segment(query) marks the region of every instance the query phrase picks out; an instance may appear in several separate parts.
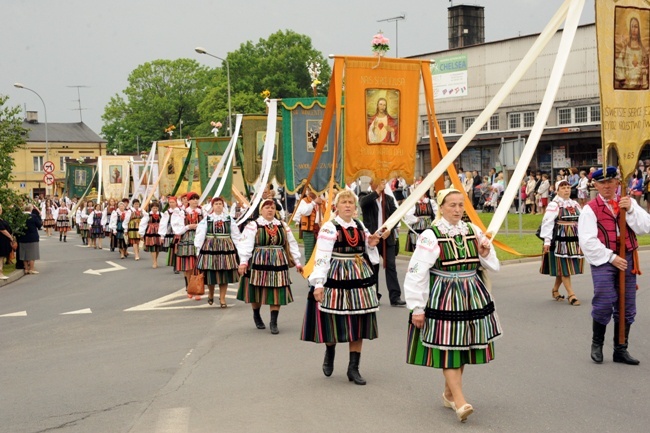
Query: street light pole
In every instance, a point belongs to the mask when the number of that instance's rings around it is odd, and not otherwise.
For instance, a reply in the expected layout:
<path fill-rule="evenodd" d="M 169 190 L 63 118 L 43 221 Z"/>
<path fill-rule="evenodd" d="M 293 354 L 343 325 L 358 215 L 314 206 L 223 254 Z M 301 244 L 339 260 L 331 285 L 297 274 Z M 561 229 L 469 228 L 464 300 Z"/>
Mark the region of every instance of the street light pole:
<path fill-rule="evenodd" d="M 378 20 L 376 21 L 379 22 L 395 22 L 396 30 L 395 45 L 395 49 L 396 57 L 399 57 L 398 50 L 398 22 L 405 19 L 407 14 L 403 13 L 401 15 L 389 18 Z"/>
<path fill-rule="evenodd" d="M 227 80 L 228 102 L 228 127 L 231 136 L 233 134 L 232 125 L 232 120 L 231 97 L 231 87 L 229 67 L 229 62 L 224 58 L 219 57 L 208 52 L 204 48 L 200 47 L 196 47 L 195 51 L 200 54 L 204 54 L 220 60 L 224 62 L 226 66 L 227 74 Z"/>
<path fill-rule="evenodd" d="M 48 131 L 48 127 L 47 112 L 46 105 L 42 97 L 34 90 L 30 88 L 26 87 L 21 83 L 14 83 L 14 87 L 21 89 L 27 90 L 35 94 L 40 99 L 42 103 L 44 108 L 45 124 L 45 141 L 46 155 L 45 157 L 46 161 L 49 161 L 49 150 Z M 46 194 L 48 194 L 50 189 L 46 183 Z"/>

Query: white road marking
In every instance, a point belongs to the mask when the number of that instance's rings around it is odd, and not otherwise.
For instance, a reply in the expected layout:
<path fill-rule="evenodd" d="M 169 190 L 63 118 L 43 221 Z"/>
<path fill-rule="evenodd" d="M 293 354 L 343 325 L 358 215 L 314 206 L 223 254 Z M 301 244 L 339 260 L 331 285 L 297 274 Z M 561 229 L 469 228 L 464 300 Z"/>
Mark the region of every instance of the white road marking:
<path fill-rule="evenodd" d="M 18 312 L 6 314 L 4 315 L 0 315 L 0 317 L 22 317 L 27 316 L 27 312 L 25 311 L 21 311 L 23 312 Z"/>
<path fill-rule="evenodd" d="M 190 414 L 191 408 L 187 407 L 181 407 L 179 408 L 172 408 L 163 410 L 159 413 L 155 433 L 187 433 L 188 431 Z"/>
<path fill-rule="evenodd" d="M 91 314 L 92 312 L 90 308 L 86 308 L 86 309 L 77 310 L 64 313 L 60 313 L 60 315 L 65 315 L 84 314 Z"/>
<path fill-rule="evenodd" d="M 110 261 L 105 262 L 113 267 L 109 268 L 99 269 L 98 270 L 88 269 L 82 273 L 96 275 L 101 275 L 104 273 L 115 271 L 123 270 L 128 269 L 114 262 Z"/>
<path fill-rule="evenodd" d="M 205 295 L 203 295 L 200 301 L 188 298 L 185 288 L 184 287 L 170 294 L 134 307 L 129 308 L 123 311 L 139 311 L 162 310 L 190 309 L 203 308 L 219 308 L 218 288 L 215 289 L 215 304 L 211 306 L 207 304 L 207 290 Z M 228 291 L 233 293 L 225 295 L 227 299 L 236 299 L 237 288 L 232 288 L 229 286 Z M 227 306 L 232 307 L 232 303 Z M 238 284 L 231 284 L 235 286 Z"/>

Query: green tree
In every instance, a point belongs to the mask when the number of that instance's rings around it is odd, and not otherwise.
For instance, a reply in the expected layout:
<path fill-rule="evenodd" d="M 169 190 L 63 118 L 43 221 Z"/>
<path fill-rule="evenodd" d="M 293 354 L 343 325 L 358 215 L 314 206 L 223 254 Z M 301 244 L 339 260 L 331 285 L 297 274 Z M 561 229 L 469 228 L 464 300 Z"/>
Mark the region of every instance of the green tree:
<path fill-rule="evenodd" d="M 174 138 L 180 137 L 182 120 L 182 136 L 190 135 L 200 122 L 197 107 L 204 98 L 206 91 L 211 85 L 213 75 L 208 68 L 191 59 L 178 59 L 174 60 L 157 60 L 140 65 L 129 75 L 127 88 L 123 90 L 123 95 L 117 94 L 112 97 L 102 116 L 104 123 L 102 134 L 108 142 L 106 147 L 110 150 L 117 149 L 122 153 L 135 153 L 138 141 L 141 151 L 149 149 L 152 141 L 166 139 L 170 136 L 163 131 L 171 125 L 175 125 Z"/>
<path fill-rule="evenodd" d="M 21 111 L 20 107 L 10 107 L 5 105 L 10 97 L 4 95 L 0 95 L 0 162 L 0 204 L 2 204 L 3 212 L 2 218 L 8 222 L 16 234 L 21 234 L 26 218 L 22 211 L 22 205 L 27 202 L 27 195 L 19 194 L 8 186 L 12 179 L 12 174 L 15 164 L 12 155 L 18 148 L 25 144 L 25 138 L 27 131 L 22 125 Z"/>
<path fill-rule="evenodd" d="M 233 115 L 237 113 L 265 113 L 264 97 L 260 96 L 262 91 L 269 90 L 272 98 L 289 98 L 313 96 L 312 83 L 307 67 L 308 61 L 316 61 L 321 65 L 320 84 L 317 88 L 320 96 L 325 96 L 328 88 L 331 70 L 324 56 L 312 46 L 311 37 L 289 30 L 273 33 L 267 40 L 261 39 L 256 45 L 250 41 L 243 43 L 238 50 L 227 54 L 226 58 L 229 63 L 231 84 L 231 101 Z M 226 64 L 222 64 L 214 73 L 214 85 L 206 94 L 198 108 L 202 121 L 198 133 L 205 135 L 211 130 L 210 121 L 221 121 L 225 128 L 227 124 L 228 109 Z"/>

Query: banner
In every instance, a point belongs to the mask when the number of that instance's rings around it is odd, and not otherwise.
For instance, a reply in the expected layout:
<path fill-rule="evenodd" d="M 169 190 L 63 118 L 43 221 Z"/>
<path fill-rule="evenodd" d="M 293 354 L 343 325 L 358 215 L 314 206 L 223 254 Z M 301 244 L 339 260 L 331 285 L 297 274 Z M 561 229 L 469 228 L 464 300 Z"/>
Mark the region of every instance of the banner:
<path fill-rule="evenodd" d="M 94 183 L 93 187 L 96 187 L 96 181 L 93 183 L 93 172 L 96 167 L 85 164 L 72 163 L 68 161 L 66 165 L 66 179 L 65 184 L 66 192 L 69 198 L 77 197 L 81 197 L 91 184 Z"/>
<path fill-rule="evenodd" d="M 199 175 L 201 190 L 200 194 L 207 185 L 213 173 L 220 161 L 230 141 L 231 137 L 207 137 L 192 139 L 195 143 L 198 154 Z M 232 197 L 232 169 L 227 174 L 226 182 L 221 194 L 221 196 L 229 203 Z M 213 197 L 216 189 L 221 178 L 217 178 L 219 179 L 213 186 L 211 191 L 207 193 L 207 197 Z"/>
<path fill-rule="evenodd" d="M 158 159 L 159 163 L 165 160 L 164 156 L 168 148 L 172 148 L 172 153 L 165 167 L 159 167 L 160 173 L 162 174 L 159 186 L 159 190 L 160 194 L 165 196 L 177 193 L 183 193 L 193 191 L 200 194 L 200 185 L 198 161 L 195 153 L 180 183 L 178 191 L 173 191 L 181 173 L 189 153 L 189 149 L 184 139 L 158 141 Z"/>
<path fill-rule="evenodd" d="M 300 190 L 308 176 L 312 163 L 317 163 L 317 168 L 309 184 L 320 194 L 327 188 L 331 175 L 333 165 L 335 133 L 329 134 L 322 154 L 318 161 L 314 161 L 317 142 L 320 134 L 327 97 L 312 98 L 283 98 L 281 102 L 282 114 L 282 133 L 283 141 L 285 184 L 287 192 L 292 194 Z M 341 166 L 341 152 L 337 156 L 335 180 L 339 187 L 344 185 Z M 332 132 L 335 128 L 334 120 L 329 127 Z"/>
<path fill-rule="evenodd" d="M 246 183 L 250 184 L 254 184 L 261 172 L 262 158 L 264 144 L 266 140 L 267 120 L 267 116 L 261 115 L 244 115 L 242 125 L 243 150 L 244 154 L 244 175 Z M 269 180 L 276 179 L 279 184 L 285 184 L 285 179 L 284 168 L 282 162 L 284 153 L 281 144 L 282 142 L 282 119 L 277 116 L 277 125 L 275 135 L 275 146 Z"/>
<path fill-rule="evenodd" d="M 419 115 L 419 98 L 421 67 L 421 61 L 388 58 L 346 57 L 345 62 L 345 180 L 349 183 L 362 175 L 386 179 L 402 176 L 406 179 L 414 179 L 414 173 Z"/>
<path fill-rule="evenodd" d="M 160 196 L 158 187 L 154 187 L 153 184 L 158 177 L 159 171 L 158 165 L 156 161 L 150 166 L 146 166 L 147 161 L 145 158 L 140 160 L 134 160 L 132 165 L 133 175 L 133 184 L 132 188 L 133 192 L 133 197 L 137 198 L 142 202 L 153 190 L 153 196 L 159 198 Z M 140 179 L 142 176 L 142 181 L 136 191 L 135 187 L 136 179 Z"/>
<path fill-rule="evenodd" d="M 129 197 L 130 181 L 130 160 L 131 156 L 101 156 L 101 163 L 102 171 L 101 176 L 103 195 L 106 199 L 113 198 L 117 200 Z"/>
<path fill-rule="evenodd" d="M 608 1 L 596 1 L 596 24 L 601 102 L 602 141 L 605 158 L 604 164 L 608 163 L 609 151 L 616 150 L 623 177 L 626 178 L 635 172 L 642 148 L 650 141 L 650 109 L 649 74 L 650 24 L 650 2 L 635 0 L 620 0 L 616 2 Z"/>

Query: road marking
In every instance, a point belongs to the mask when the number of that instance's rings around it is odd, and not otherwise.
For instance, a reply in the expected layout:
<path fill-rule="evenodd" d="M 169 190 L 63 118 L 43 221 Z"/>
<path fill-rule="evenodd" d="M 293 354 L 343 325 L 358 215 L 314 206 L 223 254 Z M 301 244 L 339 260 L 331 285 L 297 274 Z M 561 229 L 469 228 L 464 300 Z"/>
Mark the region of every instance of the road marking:
<path fill-rule="evenodd" d="M 86 274 L 101 275 L 104 273 L 115 271 L 123 270 L 128 269 L 115 263 L 110 261 L 106 261 L 106 263 L 112 266 L 111 268 L 107 268 L 95 270 L 89 269 L 83 272 Z"/>
<path fill-rule="evenodd" d="M 0 315 L 0 317 L 22 317 L 27 316 L 27 312 L 25 311 L 21 311 L 23 312 L 18 312 L 6 314 L 4 315 Z"/>
<path fill-rule="evenodd" d="M 188 431 L 190 414 L 191 408 L 187 407 L 180 407 L 178 408 L 172 408 L 160 411 L 158 418 L 155 433 L 187 433 Z"/>
<path fill-rule="evenodd" d="M 170 294 L 137 306 L 126 309 L 125 312 L 134 311 L 169 310 L 185 309 L 208 308 L 219 308 L 218 288 L 215 289 L 215 304 L 211 306 L 207 304 L 207 294 L 202 296 L 200 301 L 188 298 L 185 288 L 184 287 Z M 233 293 L 225 295 L 227 299 L 236 299 L 237 288 L 232 288 L 229 286 L 228 291 Z M 231 307 L 235 304 L 231 303 L 227 307 Z M 237 284 L 232 285 L 237 287 Z"/>
<path fill-rule="evenodd" d="M 65 315 L 82 314 L 91 314 L 92 312 L 90 308 L 85 308 L 87 309 L 83 309 L 59 314 L 61 315 Z"/>

